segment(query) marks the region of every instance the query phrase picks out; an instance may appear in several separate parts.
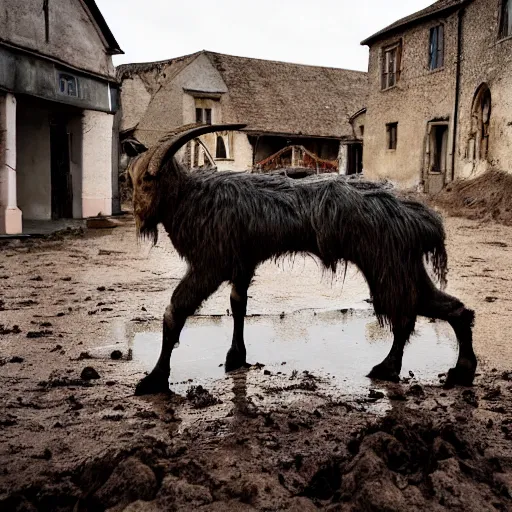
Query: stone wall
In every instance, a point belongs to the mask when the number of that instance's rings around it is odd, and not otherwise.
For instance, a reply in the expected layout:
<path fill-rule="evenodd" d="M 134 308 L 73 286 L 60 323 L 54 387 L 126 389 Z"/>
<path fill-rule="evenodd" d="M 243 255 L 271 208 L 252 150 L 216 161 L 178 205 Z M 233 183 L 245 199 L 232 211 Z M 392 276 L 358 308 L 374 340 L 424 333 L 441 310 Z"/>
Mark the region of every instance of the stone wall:
<path fill-rule="evenodd" d="M 436 19 L 374 44 L 370 49 L 369 72 L 369 92 L 364 132 L 364 160 L 363 164 L 365 175 L 371 179 L 391 178 L 403 187 L 414 187 L 423 181 L 425 170 L 424 156 L 428 123 L 434 120 L 444 120 L 450 122 L 450 133 L 452 129 L 455 90 L 457 37 L 457 14 L 444 18 Z M 383 57 L 383 49 L 398 41 L 402 41 L 401 76 L 395 87 L 381 91 L 381 65 Z M 445 43 L 444 68 L 432 71 L 429 68 L 429 45 L 430 29 L 440 23 L 444 23 Z M 389 123 L 398 123 L 396 150 L 387 149 L 387 131 L 385 126 Z M 449 151 L 449 161 L 451 162 L 451 145 Z M 448 175 L 452 174 L 449 168 Z"/>
<path fill-rule="evenodd" d="M 390 37 L 386 37 L 371 45 L 369 65 L 369 92 L 364 137 L 364 170 L 370 179 L 388 178 L 405 188 L 422 185 L 428 192 L 430 180 L 441 179 L 433 188 L 437 190 L 452 179 L 474 175 L 493 167 L 507 171 L 512 169 L 512 36 L 501 41 L 498 36 L 501 0 L 475 0 L 466 5 L 461 17 L 461 40 L 460 83 L 457 122 L 454 149 L 454 120 L 456 105 L 456 82 L 459 16 L 457 12 L 424 21 Z M 488 151 L 484 157 L 478 157 L 476 148 L 480 121 L 474 117 L 475 98 L 479 90 L 488 87 L 491 95 L 491 113 L 488 131 L 489 138 Z M 446 123 L 448 127 L 447 154 L 445 175 L 439 178 L 430 172 L 432 139 L 429 135 L 429 128 L 437 123 Z M 381 71 L 383 49 L 400 40 L 402 45 L 401 78 L 397 85 L 387 90 L 381 90 Z M 443 22 L 445 39 L 444 68 L 430 72 L 428 64 L 430 28 Z M 386 123 L 398 123 L 398 140 L 396 150 L 387 149 Z"/>
<path fill-rule="evenodd" d="M 476 0 L 467 7 L 463 20 L 463 56 L 461 64 L 461 94 L 460 99 L 458 143 L 456 174 L 461 177 L 466 177 L 480 173 L 491 166 L 500 170 L 512 172 L 512 37 L 502 40 L 498 38 L 499 28 L 500 0 Z M 476 93 L 484 83 L 488 86 L 491 96 L 491 111 L 489 129 L 489 149 L 487 159 L 473 158 L 472 141 L 475 128 L 472 113 Z"/>

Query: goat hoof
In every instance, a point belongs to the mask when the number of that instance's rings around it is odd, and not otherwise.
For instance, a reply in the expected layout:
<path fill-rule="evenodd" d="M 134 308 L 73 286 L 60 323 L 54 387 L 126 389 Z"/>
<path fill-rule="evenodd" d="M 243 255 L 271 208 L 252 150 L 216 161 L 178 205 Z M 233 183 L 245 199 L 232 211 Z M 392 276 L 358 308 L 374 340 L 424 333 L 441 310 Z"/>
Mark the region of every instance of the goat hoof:
<path fill-rule="evenodd" d="M 153 370 L 150 374 L 143 378 L 137 385 L 135 391 L 136 396 L 164 393 L 170 393 L 168 378 L 170 377 L 163 372 L 159 370 Z"/>
<path fill-rule="evenodd" d="M 476 369 L 469 368 L 456 366 L 455 368 L 451 368 L 448 372 L 446 380 L 444 384 L 444 389 L 450 389 L 458 385 L 461 386 L 468 387 L 472 386 Z"/>
<path fill-rule="evenodd" d="M 399 373 L 393 368 L 385 364 L 381 363 L 382 364 L 377 365 L 372 369 L 368 375 L 369 378 L 376 380 L 387 381 L 397 383 L 400 381 Z"/>
<path fill-rule="evenodd" d="M 243 355 L 236 351 L 230 349 L 226 357 L 225 368 L 226 373 L 234 371 L 244 368 L 249 368 L 251 365 L 246 362 L 245 354 Z"/>

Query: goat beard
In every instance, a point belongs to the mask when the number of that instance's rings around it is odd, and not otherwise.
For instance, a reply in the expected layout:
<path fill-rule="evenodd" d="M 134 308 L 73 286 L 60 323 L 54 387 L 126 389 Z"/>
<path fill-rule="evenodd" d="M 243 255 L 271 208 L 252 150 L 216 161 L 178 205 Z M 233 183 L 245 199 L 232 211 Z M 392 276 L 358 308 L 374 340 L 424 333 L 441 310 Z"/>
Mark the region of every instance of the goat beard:
<path fill-rule="evenodd" d="M 158 223 L 154 222 L 142 221 L 138 218 L 136 221 L 137 234 L 140 239 L 147 240 L 151 241 L 152 245 L 156 245 L 158 241 Z"/>

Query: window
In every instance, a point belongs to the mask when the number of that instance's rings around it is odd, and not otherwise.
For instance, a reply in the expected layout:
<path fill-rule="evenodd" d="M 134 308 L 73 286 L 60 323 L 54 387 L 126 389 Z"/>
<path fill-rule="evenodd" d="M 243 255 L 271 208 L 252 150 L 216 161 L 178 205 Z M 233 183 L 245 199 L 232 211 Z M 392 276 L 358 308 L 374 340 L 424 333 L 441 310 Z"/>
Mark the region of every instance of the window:
<path fill-rule="evenodd" d="M 397 131 L 398 123 L 390 123 L 386 125 L 387 135 L 387 149 L 390 150 L 396 150 L 397 146 Z"/>
<path fill-rule="evenodd" d="M 441 24 L 437 26 L 430 29 L 429 61 L 429 66 L 430 70 L 433 70 L 441 68 L 444 66 L 444 25 Z"/>
<path fill-rule="evenodd" d="M 401 42 L 385 49 L 383 53 L 382 68 L 382 83 L 381 85 L 382 89 L 387 89 L 396 85 L 400 78 L 401 52 Z"/>
<path fill-rule="evenodd" d="M 216 158 L 219 159 L 226 159 L 227 157 L 226 145 L 222 136 L 218 136 L 217 138 L 216 149 Z"/>
<path fill-rule="evenodd" d="M 78 83 L 77 78 L 71 75 L 65 74 L 63 73 L 59 73 L 59 92 L 64 95 L 78 97 Z"/>
<path fill-rule="evenodd" d="M 512 36 L 512 0 L 502 0 L 501 14 L 500 19 L 500 33 L 499 35 L 500 39 Z"/>
<path fill-rule="evenodd" d="M 212 109 L 210 108 L 196 108 L 196 123 L 212 124 Z"/>
<path fill-rule="evenodd" d="M 364 137 L 364 125 L 360 125 L 359 130 L 360 128 L 360 133 L 361 137 Z"/>

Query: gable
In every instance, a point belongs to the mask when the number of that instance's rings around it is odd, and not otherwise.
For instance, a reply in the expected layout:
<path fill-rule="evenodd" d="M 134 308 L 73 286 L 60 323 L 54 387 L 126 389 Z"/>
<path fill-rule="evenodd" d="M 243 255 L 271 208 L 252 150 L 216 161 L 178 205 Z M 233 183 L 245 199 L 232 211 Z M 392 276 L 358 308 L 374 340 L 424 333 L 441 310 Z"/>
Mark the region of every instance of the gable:
<path fill-rule="evenodd" d="M 1 39 L 10 44 L 48 56 L 77 68 L 99 74 L 113 76 L 114 71 L 111 59 L 109 45 L 98 24 L 85 4 L 82 0 L 48 0 L 46 5 L 40 0 L 2 0 L 2 5 L 0 9 L 4 11 L 0 17 L 0 29 Z"/>

